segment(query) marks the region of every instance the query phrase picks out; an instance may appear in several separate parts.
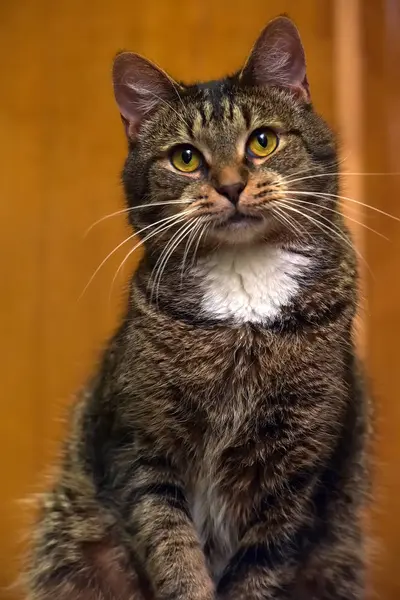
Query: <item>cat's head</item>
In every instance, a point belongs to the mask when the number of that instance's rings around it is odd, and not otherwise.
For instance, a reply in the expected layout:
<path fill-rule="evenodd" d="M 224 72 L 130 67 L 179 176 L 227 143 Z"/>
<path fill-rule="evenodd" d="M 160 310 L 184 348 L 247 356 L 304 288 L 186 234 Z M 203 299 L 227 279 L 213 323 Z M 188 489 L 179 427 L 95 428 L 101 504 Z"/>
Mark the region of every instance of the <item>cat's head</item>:
<path fill-rule="evenodd" d="M 191 85 L 177 83 L 149 61 L 135 54 L 124 52 L 117 56 L 113 71 L 115 95 L 129 142 L 129 152 L 123 175 L 131 223 L 139 230 L 144 241 L 148 245 L 171 243 L 171 248 L 206 241 L 221 244 L 246 244 L 272 239 L 294 242 L 315 229 L 316 216 L 331 217 L 322 210 L 334 204 L 330 196 L 317 195 L 336 191 L 336 176 L 328 177 L 326 173 L 336 171 L 336 151 L 334 139 L 329 129 L 312 108 L 303 47 L 297 29 L 287 17 L 280 17 L 269 23 L 261 34 L 243 68 L 235 75 L 216 81 Z"/>

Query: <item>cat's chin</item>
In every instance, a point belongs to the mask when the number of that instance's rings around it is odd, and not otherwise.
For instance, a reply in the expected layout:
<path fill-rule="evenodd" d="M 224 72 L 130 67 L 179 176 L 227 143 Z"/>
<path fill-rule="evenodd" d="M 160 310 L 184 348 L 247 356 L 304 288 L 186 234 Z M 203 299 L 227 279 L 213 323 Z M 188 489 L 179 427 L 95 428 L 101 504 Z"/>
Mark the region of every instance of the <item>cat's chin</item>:
<path fill-rule="evenodd" d="M 221 243 L 230 245 L 239 244 L 257 243 L 265 239 L 271 229 L 271 224 L 266 220 L 262 218 L 250 217 L 239 219 L 230 219 L 213 227 L 209 233 L 209 237 Z"/>

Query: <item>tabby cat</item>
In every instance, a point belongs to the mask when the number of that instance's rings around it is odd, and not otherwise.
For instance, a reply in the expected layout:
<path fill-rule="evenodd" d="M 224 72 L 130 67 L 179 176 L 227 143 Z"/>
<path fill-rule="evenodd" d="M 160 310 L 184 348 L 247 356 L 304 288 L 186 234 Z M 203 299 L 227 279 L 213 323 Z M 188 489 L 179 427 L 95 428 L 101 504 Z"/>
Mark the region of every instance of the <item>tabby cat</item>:
<path fill-rule="evenodd" d="M 56 484 L 44 497 L 27 568 L 28 597 L 32 600 L 290 600 L 357 600 L 365 597 L 365 544 L 361 522 L 367 496 L 367 402 L 354 349 L 353 323 L 357 305 L 357 273 L 353 248 L 338 207 L 337 150 L 333 134 L 311 104 L 302 44 L 296 27 L 287 17 L 280 17 L 267 24 L 241 71 L 221 80 L 188 85 L 175 82 L 156 66 L 136 54 L 120 53 L 113 64 L 114 91 L 130 146 L 123 174 L 130 223 L 140 235 L 146 252 L 132 280 L 125 318 L 106 349 L 97 372 L 74 407 Z"/>

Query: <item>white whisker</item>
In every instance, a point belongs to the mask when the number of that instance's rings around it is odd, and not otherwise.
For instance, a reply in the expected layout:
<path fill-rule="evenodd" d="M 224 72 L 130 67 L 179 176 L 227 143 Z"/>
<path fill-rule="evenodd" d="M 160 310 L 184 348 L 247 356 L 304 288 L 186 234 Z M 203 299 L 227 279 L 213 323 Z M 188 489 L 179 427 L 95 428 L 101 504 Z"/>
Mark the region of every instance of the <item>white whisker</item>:
<path fill-rule="evenodd" d="M 194 223 L 190 223 L 186 226 L 182 227 L 171 243 L 169 249 L 166 253 L 163 261 L 160 266 L 157 276 L 156 296 L 156 300 L 158 303 L 159 292 L 162 276 L 164 272 L 169 259 L 173 253 L 186 236 L 186 235 L 190 233 Z"/>
<path fill-rule="evenodd" d="M 330 232 L 333 236 L 328 234 L 331 239 L 335 239 L 336 238 L 342 240 L 350 249 L 354 251 L 357 255 L 364 263 L 373 277 L 373 274 L 366 260 L 362 254 L 353 245 L 348 238 L 346 238 L 338 228 L 332 224 L 330 220 L 322 216 L 317 212 L 310 209 L 306 212 L 301 211 L 293 207 L 293 205 L 288 201 L 281 200 L 280 203 L 281 205 L 286 207 L 286 209 L 296 213 L 306 218 L 313 223 L 322 231 Z M 311 212 L 318 215 L 318 219 L 313 218 L 308 212 Z M 319 219 L 321 219 L 329 223 L 329 226 L 322 223 Z"/>
<path fill-rule="evenodd" d="M 158 302 L 160 282 L 167 263 L 170 257 L 180 242 L 191 229 L 193 225 L 192 220 L 179 228 L 177 232 L 173 236 L 160 256 L 153 270 L 156 270 L 150 298 L 151 303 L 153 299 L 154 288 L 156 288 L 156 302 Z"/>
<path fill-rule="evenodd" d="M 195 265 L 196 261 L 196 256 L 199 249 L 200 243 L 203 236 L 205 232 L 208 228 L 210 223 L 206 221 L 203 225 L 203 226 L 198 236 L 198 237 L 195 248 L 194 249 L 193 255 L 191 263 L 191 267 L 192 269 Z"/>
<path fill-rule="evenodd" d="M 317 164 L 318 165 L 312 165 L 305 169 L 296 172 L 290 173 L 289 174 L 290 177 L 296 176 L 304 173 L 308 173 L 321 168 L 321 165 Z M 325 168 L 328 168 L 332 166 L 337 166 L 345 162 L 347 159 L 349 155 L 346 155 L 346 156 L 342 158 L 338 158 L 324 165 Z M 332 172 L 335 174 L 341 174 L 338 172 Z M 285 181 L 289 179 L 285 177 L 284 177 Z"/>
<path fill-rule="evenodd" d="M 312 206 L 334 213 L 338 215 L 343 216 L 341 212 L 326 206 L 319 204 L 315 202 L 310 202 L 306 200 L 301 200 L 297 198 L 291 198 L 287 197 L 284 199 L 292 200 L 298 203 L 302 204 L 306 206 Z M 387 241 L 391 241 L 386 236 L 372 228 L 348 215 L 346 215 L 346 219 L 347 219 L 362 227 L 374 233 Z"/>
<path fill-rule="evenodd" d="M 290 193 L 293 193 L 297 195 L 303 195 L 319 197 L 327 199 L 335 198 L 354 203 L 374 211 L 387 217 L 400 222 L 400 217 L 397 217 L 394 215 L 386 212 L 373 206 L 369 205 L 350 197 L 341 195 L 334 194 L 326 192 L 310 192 L 294 190 L 290 190 Z"/>
<path fill-rule="evenodd" d="M 141 246 L 147 241 L 153 237 L 171 228 L 182 221 L 186 220 L 186 215 L 176 215 L 177 219 L 173 221 L 163 225 L 162 227 L 158 227 L 155 231 L 152 231 L 148 234 L 142 239 L 127 253 L 125 257 L 120 264 L 113 278 L 110 290 L 109 296 L 111 297 L 112 292 L 114 285 L 119 273 L 123 267 L 126 262 L 135 250 Z"/>
<path fill-rule="evenodd" d="M 312 173 L 314 171 L 321 169 L 321 164 L 309 165 L 306 169 L 303 169 L 289 173 L 287 176 L 281 176 L 285 184 L 286 183 L 290 183 L 296 180 L 292 180 L 291 178 L 302 174 Z M 347 155 L 340 159 L 338 158 L 332 161 L 325 164 L 324 165 L 325 168 L 334 167 L 338 166 L 346 161 L 349 155 Z M 329 174 L 336 175 L 342 174 L 338 171 L 334 171 L 330 172 L 323 174 L 325 177 Z M 302 180 L 303 178 L 298 179 Z M 310 176 L 312 177 L 316 175 Z"/>
<path fill-rule="evenodd" d="M 190 249 L 194 241 L 197 234 L 201 228 L 203 223 L 201 219 L 202 218 L 198 218 L 197 222 L 191 231 L 186 242 L 184 253 L 181 266 L 181 286 L 183 280 L 185 265 Z"/>
<path fill-rule="evenodd" d="M 299 234 L 297 230 L 296 231 L 296 226 L 301 230 L 301 234 L 304 234 L 310 238 L 310 234 L 298 223 L 297 223 L 286 214 L 277 206 L 271 206 L 271 210 L 275 213 L 277 217 L 279 216 L 282 224 L 287 224 L 291 232 L 299 239 Z"/>
<path fill-rule="evenodd" d="M 338 172 L 332 172 L 322 173 L 316 174 L 294 179 L 286 178 L 286 183 L 292 183 L 311 179 L 316 178 L 331 177 L 335 175 L 340 176 L 340 175 L 345 177 L 348 176 L 400 176 L 400 172 L 391 172 L 385 173 L 381 172 L 348 172 L 344 171 L 342 172 L 336 171 Z"/>
<path fill-rule="evenodd" d="M 172 241 L 179 232 L 181 231 L 182 227 L 180 227 L 172 236 L 167 242 L 166 246 L 162 250 L 151 272 L 150 276 L 148 280 L 147 289 L 151 284 L 150 302 L 152 302 L 154 288 L 159 266 L 169 248 Z M 154 278 L 152 277 L 154 272 Z"/>
<path fill-rule="evenodd" d="M 102 222 L 112 217 L 129 212 L 140 209 L 151 208 L 154 206 L 164 206 L 180 204 L 188 204 L 192 202 L 192 200 L 170 200 L 172 201 L 158 202 L 153 202 L 146 204 L 139 205 L 122 209 L 106 215 L 102 217 L 96 221 L 88 228 L 84 234 L 84 238 L 88 235 L 93 228 Z"/>
<path fill-rule="evenodd" d="M 115 247 L 103 260 L 97 268 L 91 277 L 78 298 L 78 303 L 83 296 L 93 280 L 97 274 L 103 266 L 114 253 L 126 243 L 137 235 L 139 235 L 144 231 L 152 227 L 155 227 L 164 222 L 167 222 L 176 219 L 178 215 L 174 215 L 172 216 L 166 217 L 154 223 L 149 224 L 137 232 L 135 232 L 126 238 Z M 188 214 L 196 210 L 197 209 L 192 209 L 192 211 L 184 211 L 179 215 Z"/>

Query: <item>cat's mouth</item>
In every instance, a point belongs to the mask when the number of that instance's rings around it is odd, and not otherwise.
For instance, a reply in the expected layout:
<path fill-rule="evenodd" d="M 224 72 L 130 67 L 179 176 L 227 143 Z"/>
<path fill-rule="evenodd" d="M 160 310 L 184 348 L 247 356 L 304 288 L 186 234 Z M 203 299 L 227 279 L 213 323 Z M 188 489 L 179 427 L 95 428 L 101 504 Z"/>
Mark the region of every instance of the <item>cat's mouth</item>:
<path fill-rule="evenodd" d="M 220 215 L 221 218 L 213 219 L 212 227 L 209 231 L 209 235 L 214 235 L 219 242 L 225 242 L 231 244 L 244 242 L 249 243 L 259 239 L 263 239 L 267 232 L 270 226 L 270 219 L 266 218 L 266 214 L 255 214 L 248 209 L 245 209 L 245 212 L 238 207 L 233 210 L 231 209 L 228 214 Z"/>

